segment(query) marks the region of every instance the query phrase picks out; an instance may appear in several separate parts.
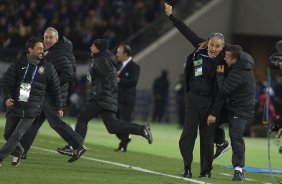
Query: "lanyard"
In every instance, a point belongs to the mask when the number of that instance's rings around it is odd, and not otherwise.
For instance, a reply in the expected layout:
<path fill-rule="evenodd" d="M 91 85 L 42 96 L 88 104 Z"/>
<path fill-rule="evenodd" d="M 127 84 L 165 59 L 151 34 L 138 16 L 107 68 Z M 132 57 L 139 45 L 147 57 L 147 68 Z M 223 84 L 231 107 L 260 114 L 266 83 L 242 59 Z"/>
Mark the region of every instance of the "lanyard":
<path fill-rule="evenodd" d="M 196 54 L 198 54 L 199 50 L 198 48 L 194 53 L 193 56 L 193 62 L 196 58 Z"/>
<path fill-rule="evenodd" d="M 35 77 L 35 76 L 38 66 L 36 66 L 35 69 L 32 74 L 31 83 L 30 81 L 31 85 L 33 81 Z M 27 74 L 27 72 L 29 68 L 29 63 L 28 63 L 23 77 L 22 82 L 23 82 Z"/>

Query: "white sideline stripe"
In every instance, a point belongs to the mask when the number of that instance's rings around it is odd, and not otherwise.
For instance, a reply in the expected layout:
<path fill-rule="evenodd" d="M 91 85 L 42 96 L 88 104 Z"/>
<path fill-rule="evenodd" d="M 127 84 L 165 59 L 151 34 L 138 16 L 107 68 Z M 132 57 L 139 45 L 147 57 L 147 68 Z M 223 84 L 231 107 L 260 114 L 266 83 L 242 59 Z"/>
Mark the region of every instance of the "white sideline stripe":
<path fill-rule="evenodd" d="M 178 176 L 167 174 L 162 173 L 153 171 L 146 169 L 141 168 L 139 167 L 131 166 L 129 165 L 116 162 L 112 162 L 110 161 L 93 158 L 84 156 L 81 156 L 81 159 L 84 159 L 98 162 L 105 163 L 111 165 L 113 165 L 126 168 L 133 169 L 133 170 L 142 172 L 147 173 L 164 176 L 176 179 L 184 180 L 189 181 L 193 183 L 205 184 L 209 184 L 209 183 L 192 179 L 186 178 L 185 178 Z M 37 149 L 37 150 L 49 152 L 53 153 L 57 153 L 56 151 L 48 149 L 35 146 L 32 146 L 33 149 Z"/>

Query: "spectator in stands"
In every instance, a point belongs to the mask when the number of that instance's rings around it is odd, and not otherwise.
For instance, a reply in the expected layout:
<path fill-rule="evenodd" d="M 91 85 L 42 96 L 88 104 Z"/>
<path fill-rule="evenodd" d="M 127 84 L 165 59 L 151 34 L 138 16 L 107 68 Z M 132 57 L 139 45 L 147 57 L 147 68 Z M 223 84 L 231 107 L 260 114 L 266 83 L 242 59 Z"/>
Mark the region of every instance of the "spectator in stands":
<path fill-rule="evenodd" d="M 162 122 L 160 121 L 164 120 L 164 118 L 166 115 L 168 103 L 169 87 L 168 73 L 166 70 L 162 70 L 161 73 L 161 75 L 154 80 L 153 85 L 153 96 L 154 108 L 152 117 L 152 121 Z"/>

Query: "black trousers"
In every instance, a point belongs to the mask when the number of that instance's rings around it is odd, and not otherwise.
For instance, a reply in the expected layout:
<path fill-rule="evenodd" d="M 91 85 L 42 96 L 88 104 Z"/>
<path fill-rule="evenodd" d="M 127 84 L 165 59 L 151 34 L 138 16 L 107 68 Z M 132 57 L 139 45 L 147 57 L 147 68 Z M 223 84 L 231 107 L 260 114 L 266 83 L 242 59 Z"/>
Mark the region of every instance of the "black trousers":
<path fill-rule="evenodd" d="M 87 126 L 89 121 L 93 118 L 99 114 L 100 114 L 105 125 L 109 133 L 114 134 L 128 134 L 143 135 L 144 131 L 143 133 L 144 126 L 132 123 L 122 120 L 117 119 L 116 114 L 115 112 L 102 108 L 97 102 L 93 100 L 94 101 L 88 101 L 80 113 L 77 120 L 75 131 L 84 139 L 85 139 L 87 131 Z"/>
<path fill-rule="evenodd" d="M 28 131 L 29 128 L 36 118 L 34 117 L 20 117 L 16 116 L 11 112 L 7 114 L 7 116 L 6 123 L 4 133 L 4 137 L 6 141 L 6 142 L 3 146 L 0 151 L 0 161 L 1 161 L 6 158 L 9 154 L 13 152 L 12 156 L 21 156 L 22 153 L 23 155 L 24 150 L 25 149 L 21 146 L 20 141 L 25 132 Z"/>
<path fill-rule="evenodd" d="M 180 138 L 179 145 L 181 154 L 183 158 L 184 164 L 184 169 L 191 169 L 191 165 L 193 160 L 193 151 L 195 143 L 197 136 L 198 127 L 199 127 L 200 134 L 200 173 L 211 172 L 212 168 L 214 146 L 213 145 L 215 124 L 207 126 L 207 118 L 212 104 L 212 98 L 198 95 L 193 93 L 189 93 L 187 97 L 188 101 L 186 107 L 185 122 L 182 134 Z"/>
<path fill-rule="evenodd" d="M 232 157 L 232 164 L 234 168 L 238 166 L 243 168 L 245 165 L 245 143 L 243 137 L 244 130 L 246 126 L 248 121 L 247 119 L 243 119 L 239 117 L 235 116 L 231 113 L 228 114 L 229 128 L 229 132 L 231 140 L 232 152 L 233 150 Z"/>
<path fill-rule="evenodd" d="M 217 123 L 215 128 L 214 141 L 215 144 L 220 144 L 224 143 L 225 139 L 225 135 L 224 128 L 220 126 L 222 124 L 218 123 Z"/>
<path fill-rule="evenodd" d="M 25 154 L 27 153 L 33 142 L 37 134 L 39 129 L 47 118 L 48 121 L 51 128 L 55 130 L 69 145 L 73 146 L 74 149 L 78 149 L 83 143 L 83 140 L 80 135 L 79 135 L 67 124 L 58 116 L 58 112 L 50 99 L 46 98 L 48 99 L 45 99 L 42 107 L 42 112 L 35 122 L 33 123 L 26 134 L 22 137 L 21 142 L 21 144 L 25 150 Z"/>
<path fill-rule="evenodd" d="M 131 122 L 132 118 L 132 113 L 134 109 L 135 104 L 133 103 L 119 103 L 118 106 L 118 118 L 122 120 L 124 120 L 128 122 Z M 119 146 L 120 147 L 125 147 L 127 143 L 128 142 L 126 142 L 129 136 L 129 134 L 118 134 L 116 135 L 121 141 L 121 142 Z"/>

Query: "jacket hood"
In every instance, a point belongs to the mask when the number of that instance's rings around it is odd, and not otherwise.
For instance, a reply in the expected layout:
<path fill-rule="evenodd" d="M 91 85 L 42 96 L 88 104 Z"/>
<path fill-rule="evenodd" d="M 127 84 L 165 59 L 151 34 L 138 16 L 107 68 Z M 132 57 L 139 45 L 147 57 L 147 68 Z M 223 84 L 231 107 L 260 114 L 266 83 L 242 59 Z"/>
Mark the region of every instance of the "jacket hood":
<path fill-rule="evenodd" d="M 254 60 L 252 56 L 245 52 L 241 51 L 240 55 L 240 59 L 237 61 L 238 62 L 230 67 L 234 68 L 238 68 L 246 70 L 252 70 L 254 67 Z"/>
<path fill-rule="evenodd" d="M 68 52 L 72 52 L 73 50 L 73 46 L 71 41 L 66 38 L 67 37 L 61 36 L 63 37 L 60 37 L 57 43 L 55 43 L 52 47 L 51 46 L 49 50 L 52 49 L 58 49 L 66 51 L 67 50 Z"/>

